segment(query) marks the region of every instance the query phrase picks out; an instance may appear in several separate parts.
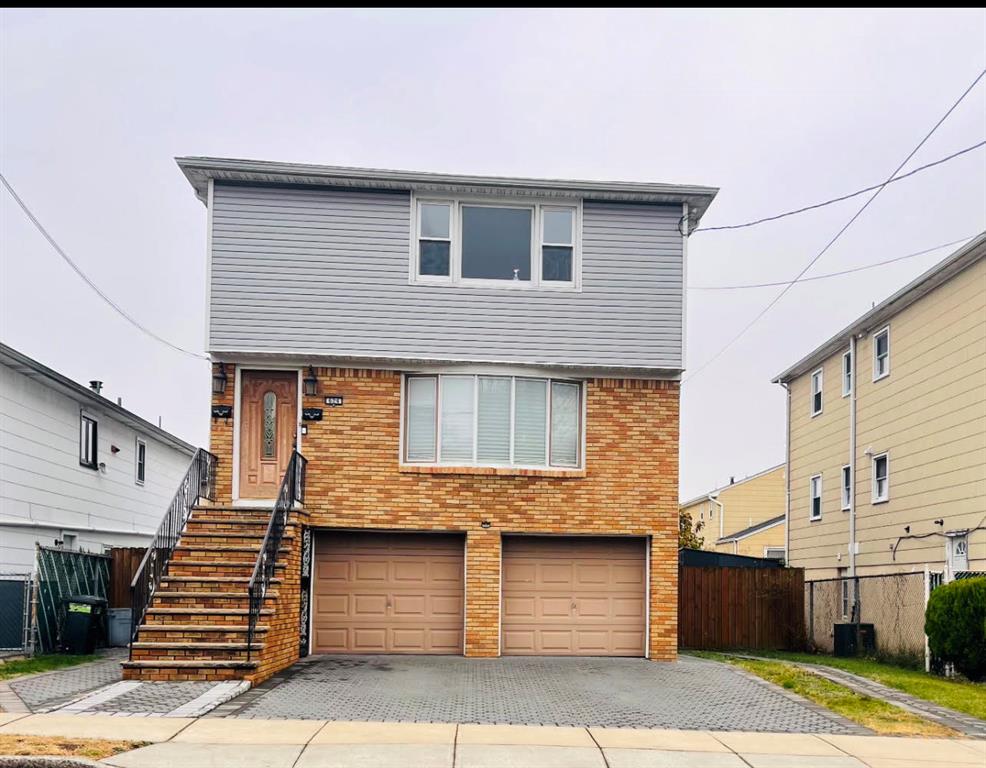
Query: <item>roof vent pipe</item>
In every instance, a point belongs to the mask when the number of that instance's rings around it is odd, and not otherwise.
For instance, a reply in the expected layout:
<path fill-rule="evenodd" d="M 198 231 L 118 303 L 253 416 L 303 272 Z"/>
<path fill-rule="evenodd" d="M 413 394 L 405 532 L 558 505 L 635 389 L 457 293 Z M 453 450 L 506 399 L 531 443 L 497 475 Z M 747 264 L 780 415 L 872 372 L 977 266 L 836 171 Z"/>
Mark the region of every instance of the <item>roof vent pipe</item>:
<path fill-rule="evenodd" d="M 731 485 L 735 483 L 735 479 L 734 476 L 730 476 L 729 483 Z"/>
<path fill-rule="evenodd" d="M 100 394 L 101 390 L 103 386 L 103 382 L 98 380 L 91 380 L 89 383 L 90 389 L 97 394 Z"/>

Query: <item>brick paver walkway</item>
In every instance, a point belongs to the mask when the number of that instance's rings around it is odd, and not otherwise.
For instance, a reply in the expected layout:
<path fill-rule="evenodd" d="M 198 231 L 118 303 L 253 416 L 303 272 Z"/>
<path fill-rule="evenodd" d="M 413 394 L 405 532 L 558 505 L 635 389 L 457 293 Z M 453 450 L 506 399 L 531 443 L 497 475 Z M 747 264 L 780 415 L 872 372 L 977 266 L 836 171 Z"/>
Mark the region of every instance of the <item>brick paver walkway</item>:
<path fill-rule="evenodd" d="M 10 682 L 10 687 L 31 710 L 37 712 L 57 707 L 70 701 L 87 692 L 121 680 L 121 670 L 120 663 L 126 656 L 126 649 L 113 649 L 106 652 L 100 660 L 93 662 L 17 679 Z"/>
<path fill-rule="evenodd" d="M 493 659 L 417 656 L 333 656 L 308 658 L 264 684 L 214 710 L 211 716 L 379 721 L 528 724 L 644 728 L 665 728 L 814 733 L 866 733 L 863 729 L 780 688 L 726 664 L 686 656 L 673 663 L 656 663 L 641 659 L 506 657 Z"/>

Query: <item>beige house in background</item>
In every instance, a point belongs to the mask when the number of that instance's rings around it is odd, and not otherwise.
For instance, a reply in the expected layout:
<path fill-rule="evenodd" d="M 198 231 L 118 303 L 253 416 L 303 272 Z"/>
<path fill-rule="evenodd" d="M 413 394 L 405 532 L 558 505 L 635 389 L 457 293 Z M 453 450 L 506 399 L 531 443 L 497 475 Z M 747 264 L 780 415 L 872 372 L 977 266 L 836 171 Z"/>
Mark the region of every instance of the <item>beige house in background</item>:
<path fill-rule="evenodd" d="M 986 233 L 982 233 L 774 379 L 788 390 L 788 564 L 805 568 L 807 580 L 921 570 L 927 565 L 950 576 L 959 571 L 986 571 L 986 258 Z"/>
<path fill-rule="evenodd" d="M 703 549 L 712 551 L 756 557 L 783 559 L 785 543 L 785 498 L 784 465 L 782 464 L 744 479 L 716 489 L 681 504 L 679 509 L 691 515 L 693 525 L 704 538 Z"/>

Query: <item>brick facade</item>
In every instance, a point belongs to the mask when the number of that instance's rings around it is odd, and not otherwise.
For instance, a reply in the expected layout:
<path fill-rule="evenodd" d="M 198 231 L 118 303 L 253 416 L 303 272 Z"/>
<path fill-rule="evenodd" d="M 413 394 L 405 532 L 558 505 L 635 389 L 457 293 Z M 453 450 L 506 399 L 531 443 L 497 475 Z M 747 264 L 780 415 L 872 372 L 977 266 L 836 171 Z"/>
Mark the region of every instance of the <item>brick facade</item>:
<path fill-rule="evenodd" d="M 679 384 L 673 381 L 628 379 L 590 379 L 586 384 L 586 453 L 584 470 L 522 471 L 502 470 L 401 468 L 399 461 L 401 374 L 383 370 L 319 368 L 318 396 L 305 398 L 304 406 L 324 408 L 324 421 L 309 422 L 300 449 L 309 461 L 305 507 L 313 527 L 449 531 L 466 533 L 466 616 L 465 653 L 469 656 L 496 656 L 499 651 L 501 534 L 528 533 L 623 535 L 651 536 L 649 656 L 661 660 L 674 660 L 677 646 L 677 595 Z M 232 438 L 235 420 L 213 419 L 210 450 L 220 458 L 216 503 L 229 504 L 232 490 Z M 289 639 L 272 639 L 278 659 L 264 662 L 265 674 L 293 662 Z M 293 620 L 272 621 L 272 631 L 288 632 L 296 648 L 298 629 L 296 599 Z M 224 395 L 214 397 L 214 404 L 233 404 L 234 365 L 226 365 L 230 383 Z M 344 406 L 331 408 L 324 405 L 324 395 L 343 395 Z M 285 588 L 286 603 L 298 592 Z"/>

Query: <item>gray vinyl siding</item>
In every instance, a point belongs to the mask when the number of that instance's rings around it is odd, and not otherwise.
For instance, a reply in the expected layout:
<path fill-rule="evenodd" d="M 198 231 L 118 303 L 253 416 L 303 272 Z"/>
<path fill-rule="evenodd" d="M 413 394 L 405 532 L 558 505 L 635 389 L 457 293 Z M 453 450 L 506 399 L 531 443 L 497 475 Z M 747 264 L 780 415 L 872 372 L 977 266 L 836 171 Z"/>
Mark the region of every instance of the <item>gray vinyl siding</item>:
<path fill-rule="evenodd" d="M 214 352 L 264 352 L 409 359 L 429 359 L 677 369 L 681 366 L 682 320 L 682 238 L 677 229 L 682 210 L 677 206 L 584 202 L 583 212 L 581 292 L 545 291 L 409 284 L 411 206 L 408 193 L 216 185 L 213 193 L 210 317 L 210 349 Z"/>

